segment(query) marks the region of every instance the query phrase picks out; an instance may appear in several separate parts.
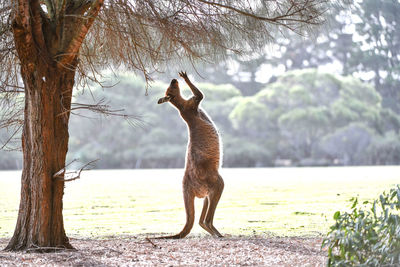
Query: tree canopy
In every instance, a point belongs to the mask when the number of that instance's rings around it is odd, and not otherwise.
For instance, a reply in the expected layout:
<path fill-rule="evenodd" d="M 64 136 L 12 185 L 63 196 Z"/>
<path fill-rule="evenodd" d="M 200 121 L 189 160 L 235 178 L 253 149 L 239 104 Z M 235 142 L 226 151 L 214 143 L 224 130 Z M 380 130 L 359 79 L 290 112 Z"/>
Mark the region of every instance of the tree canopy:
<path fill-rule="evenodd" d="M 53 60 L 66 68 L 74 56 L 79 55 L 78 74 L 96 76 L 100 70 L 112 67 L 120 66 L 143 71 L 147 78 L 150 72 L 161 65 L 169 64 L 171 59 L 180 60 L 214 60 L 226 56 L 229 52 L 252 53 L 256 50 L 263 48 L 266 42 L 273 40 L 277 32 L 287 29 L 303 34 L 308 32 L 313 26 L 321 24 L 324 20 L 323 15 L 334 1 L 303 0 L 299 1 L 233 1 L 227 0 L 215 2 L 202 0 L 190 1 L 157 1 L 145 0 L 135 1 L 113 0 L 33 0 L 29 1 L 15 0 L 9 2 L 3 1 L 0 5 L 1 22 L 0 27 L 1 47 L 1 87 L 4 91 L 7 86 L 19 84 L 17 78 L 19 72 L 17 65 L 20 59 L 16 53 L 12 26 L 15 19 L 20 19 L 20 23 L 29 28 L 34 42 L 47 47 Z"/>

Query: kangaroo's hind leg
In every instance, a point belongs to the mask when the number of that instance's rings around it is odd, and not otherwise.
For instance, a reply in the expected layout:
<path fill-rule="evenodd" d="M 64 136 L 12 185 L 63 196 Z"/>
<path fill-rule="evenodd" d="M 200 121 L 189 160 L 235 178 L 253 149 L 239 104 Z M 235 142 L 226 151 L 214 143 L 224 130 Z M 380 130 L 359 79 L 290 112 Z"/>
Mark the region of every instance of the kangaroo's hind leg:
<path fill-rule="evenodd" d="M 170 236 L 164 236 L 155 238 L 158 239 L 178 239 L 183 238 L 189 234 L 193 226 L 194 222 L 195 212 L 194 205 L 194 201 L 195 197 L 194 193 L 189 191 L 190 190 L 184 190 L 184 200 L 186 215 L 186 223 L 182 231 L 178 234 Z"/>
<path fill-rule="evenodd" d="M 208 229 L 212 232 L 212 234 L 218 237 L 223 237 L 219 232 L 214 226 L 213 224 L 213 220 L 216 208 L 222 194 L 224 187 L 224 183 L 221 176 L 219 175 L 218 174 L 218 178 L 215 184 L 211 189 L 208 196 L 209 205 L 205 218 L 205 224 Z"/>
<path fill-rule="evenodd" d="M 209 233 L 212 235 L 214 235 L 214 232 L 206 226 L 205 218 L 209 208 L 209 202 L 208 197 L 207 195 L 204 199 L 202 212 L 199 221 L 199 225 Z"/>

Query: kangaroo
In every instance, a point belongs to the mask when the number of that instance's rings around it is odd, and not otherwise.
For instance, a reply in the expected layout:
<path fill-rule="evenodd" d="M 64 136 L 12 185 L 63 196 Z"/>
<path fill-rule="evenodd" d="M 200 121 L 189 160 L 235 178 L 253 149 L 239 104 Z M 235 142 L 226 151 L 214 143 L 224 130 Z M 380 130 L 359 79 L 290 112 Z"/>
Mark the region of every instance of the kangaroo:
<path fill-rule="evenodd" d="M 192 84 L 186 73 L 182 71 L 178 74 L 185 80 L 194 95 L 189 99 L 185 99 L 181 96 L 178 81 L 173 79 L 165 93 L 165 97 L 159 99 L 158 104 L 169 102 L 179 110 L 181 116 L 188 126 L 189 133 L 185 169 L 183 180 L 183 193 L 186 215 L 186 223 L 182 231 L 178 234 L 170 236 L 158 237 L 162 239 L 176 239 L 183 238 L 188 235 L 192 228 L 194 223 L 194 201 L 195 197 L 204 198 L 203 208 L 199 222 L 200 226 L 213 236 L 222 237 L 218 230 L 213 226 L 213 220 L 216 208 L 222 193 L 224 186 L 224 182 L 218 171 L 220 164 L 220 142 L 218 132 L 212 121 L 207 115 L 199 106 L 203 98 L 202 92 Z"/>

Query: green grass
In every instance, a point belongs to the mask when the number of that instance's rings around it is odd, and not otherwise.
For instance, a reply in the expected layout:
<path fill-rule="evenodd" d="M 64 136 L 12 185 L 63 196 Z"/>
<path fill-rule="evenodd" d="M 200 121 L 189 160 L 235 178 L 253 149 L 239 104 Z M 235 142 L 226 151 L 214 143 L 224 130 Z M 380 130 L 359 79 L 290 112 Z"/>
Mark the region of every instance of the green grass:
<path fill-rule="evenodd" d="M 287 168 L 265 169 L 223 169 L 221 173 L 225 181 L 225 190 L 217 210 L 214 222 L 217 228 L 224 234 L 237 235 L 270 234 L 285 236 L 314 236 L 326 232 L 333 221 L 332 217 L 335 210 L 346 210 L 349 206 L 348 200 L 353 196 L 359 196 L 360 200 L 376 198 L 383 190 L 387 190 L 400 181 L 400 167 L 347 167 L 343 168 Z M 181 189 L 182 170 L 112 170 L 90 171 L 83 174 L 81 179 L 67 183 L 64 201 L 64 217 L 67 234 L 72 237 L 100 237 L 122 235 L 135 235 L 153 233 L 177 233 L 184 225 L 185 217 Z M 0 237 L 11 237 L 17 216 L 19 202 L 20 172 L 0 172 Z M 196 199 L 196 216 L 198 219 L 202 206 L 202 200 Z M 192 232 L 196 234 L 205 233 L 196 223 Z"/>

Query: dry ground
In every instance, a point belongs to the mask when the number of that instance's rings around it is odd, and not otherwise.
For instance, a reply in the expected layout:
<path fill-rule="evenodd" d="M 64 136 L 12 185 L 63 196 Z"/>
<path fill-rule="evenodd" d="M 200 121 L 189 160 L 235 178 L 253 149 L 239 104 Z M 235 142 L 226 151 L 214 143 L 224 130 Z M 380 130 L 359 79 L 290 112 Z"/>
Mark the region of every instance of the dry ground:
<path fill-rule="evenodd" d="M 33 253 L 19 252 L 15 253 L 0 251 L 0 266 L 324 266 L 326 262 L 325 253 L 320 250 L 321 239 L 317 238 L 279 237 L 226 237 L 222 239 L 217 239 L 210 237 L 197 236 L 178 240 L 155 240 L 149 241 L 144 237 L 128 237 L 99 240 L 91 239 L 70 239 L 77 251 L 63 251 L 55 253 Z M 0 239 L 0 247 L 5 248 L 8 239 Z"/>

